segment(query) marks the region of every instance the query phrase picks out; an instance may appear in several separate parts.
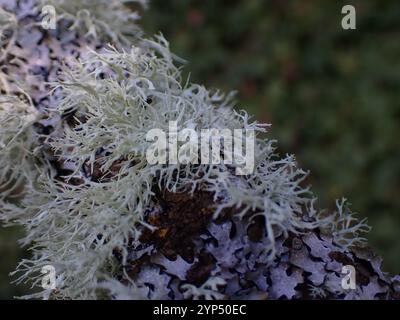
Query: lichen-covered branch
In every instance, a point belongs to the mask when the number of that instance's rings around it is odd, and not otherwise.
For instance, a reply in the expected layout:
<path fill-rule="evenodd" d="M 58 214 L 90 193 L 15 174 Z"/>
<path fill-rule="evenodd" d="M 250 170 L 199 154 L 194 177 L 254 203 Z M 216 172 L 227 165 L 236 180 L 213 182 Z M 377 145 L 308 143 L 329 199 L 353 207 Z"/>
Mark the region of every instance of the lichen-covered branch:
<path fill-rule="evenodd" d="M 178 129 L 187 128 L 198 130 L 211 128 L 253 130 L 258 134 L 266 131 L 266 125 L 251 121 L 246 111 L 235 112 L 232 96 L 182 79 L 180 60 L 171 53 L 167 40 L 161 35 L 146 39 L 135 24 L 138 16 L 118 1 L 79 1 L 2 1 L 1 19 L 8 21 L 3 25 L 0 115 L 1 130 L 0 143 L 0 219 L 24 226 L 27 234 L 21 243 L 31 248 L 32 257 L 20 263 L 14 275 L 16 279 L 40 287 L 43 266 L 54 266 L 57 278 L 56 290 L 45 289 L 27 298 L 80 299 L 110 298 L 177 299 L 199 298 L 228 299 L 328 298 L 339 299 L 390 299 L 398 297 L 398 278 L 391 279 L 380 270 L 380 261 L 366 248 L 362 234 L 370 230 L 365 221 L 356 221 L 344 202 L 338 202 L 338 212 L 326 214 L 314 208 L 314 194 L 302 184 L 307 173 L 297 166 L 294 156 L 279 157 L 275 151 L 275 141 L 257 136 L 255 142 L 255 166 L 253 174 L 235 175 L 238 164 L 150 164 L 145 156 L 151 145 L 145 135 L 154 128 L 167 129 L 170 121 L 176 121 Z M 58 14 L 56 30 L 45 30 L 40 25 L 40 8 L 45 4 L 53 5 Z M 357 272 L 357 289 L 348 291 L 341 288 L 341 272 L 344 265 L 353 265 Z"/>

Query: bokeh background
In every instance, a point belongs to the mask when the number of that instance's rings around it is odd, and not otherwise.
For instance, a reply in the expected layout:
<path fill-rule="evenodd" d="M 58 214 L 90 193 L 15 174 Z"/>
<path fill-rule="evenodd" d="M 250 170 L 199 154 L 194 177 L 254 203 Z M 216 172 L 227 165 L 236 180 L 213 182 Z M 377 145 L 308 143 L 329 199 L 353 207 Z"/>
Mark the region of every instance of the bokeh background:
<path fill-rule="evenodd" d="M 188 60 L 185 70 L 194 82 L 226 90 L 237 89 L 238 106 L 254 114 L 256 119 L 273 124 L 269 136 L 278 140 L 280 154 L 295 153 L 300 167 L 312 171 L 307 182 L 312 185 L 320 208 L 333 208 L 335 200 L 344 196 L 350 200 L 353 210 L 366 217 L 373 228 L 369 236 L 370 244 L 384 259 L 384 269 L 393 274 L 400 273 L 400 36 L 400 2 L 396 0 L 351 0 L 345 1 L 303 0 L 152 0 L 149 11 L 143 14 L 142 24 L 147 35 L 162 32 L 177 55 Z M 7 274 L 14 268 L 18 259 L 26 253 L 17 249 L 16 240 L 20 231 L 13 229 L 1 229 L 0 234 L 0 299 L 19 295 L 27 288 L 10 286 Z M 357 30 L 343 30 L 341 26 L 341 8 L 346 4 L 355 5 L 357 13 Z"/>

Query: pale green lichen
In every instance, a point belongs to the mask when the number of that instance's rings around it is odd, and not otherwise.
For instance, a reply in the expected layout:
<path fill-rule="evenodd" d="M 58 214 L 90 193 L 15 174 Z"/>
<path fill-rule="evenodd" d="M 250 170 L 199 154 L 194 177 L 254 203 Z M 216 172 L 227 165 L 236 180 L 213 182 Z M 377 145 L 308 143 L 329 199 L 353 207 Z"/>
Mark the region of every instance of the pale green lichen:
<path fill-rule="evenodd" d="M 1 170 L 0 175 L 0 199 L 5 198 L 16 198 L 20 197 L 23 190 L 22 186 L 31 175 L 34 170 L 34 152 L 37 145 L 36 135 L 31 125 L 39 118 L 39 114 L 31 104 L 22 100 L 16 96 L 0 95 L 0 166 Z"/>
<path fill-rule="evenodd" d="M 111 296 L 114 300 L 143 300 L 147 299 L 147 294 L 148 288 L 144 287 L 138 287 L 134 282 L 130 282 L 127 286 L 118 281 L 114 279 L 110 279 L 100 283 L 96 287 L 97 291 L 105 290 L 107 296 Z"/>
<path fill-rule="evenodd" d="M 64 182 L 55 181 L 48 170 L 43 169 L 34 185 L 29 186 L 29 192 L 17 208 L 6 207 L 6 216 L 25 226 L 28 232 L 23 244 L 34 243 L 32 259 L 22 261 L 18 268 L 22 275 L 19 280 L 30 280 L 37 286 L 41 278 L 40 269 L 46 265 L 54 265 L 60 285 L 55 298 L 97 298 L 96 286 L 112 275 L 116 261 L 113 253 L 117 250 L 125 264 L 127 256 L 127 243 L 138 239 L 144 220 L 144 212 L 152 205 L 153 185 L 175 192 L 185 191 L 193 192 L 199 188 L 213 192 L 216 199 L 223 193 L 225 199 L 216 206 L 215 217 L 226 207 L 238 208 L 240 217 L 252 218 L 258 215 L 264 216 L 270 244 L 266 249 L 267 259 L 273 259 L 275 250 L 274 240 L 276 227 L 286 234 L 302 232 L 319 226 L 320 222 L 312 208 L 313 200 L 308 190 L 301 187 L 300 183 L 306 174 L 297 167 L 292 155 L 279 160 L 274 153 L 273 141 L 257 138 L 255 154 L 256 167 L 253 175 L 237 176 L 232 173 L 235 165 L 198 165 L 188 164 L 150 165 L 146 159 L 146 151 L 150 143 L 145 140 L 146 133 L 153 128 L 167 129 L 169 120 L 177 120 L 179 128 L 190 127 L 195 129 L 208 128 L 252 129 L 263 133 L 264 126 L 250 122 L 247 114 L 233 112 L 231 96 L 209 91 L 199 85 L 187 83 L 181 86 L 180 70 L 175 66 L 165 38 L 157 37 L 156 41 L 144 40 L 129 52 L 119 51 L 112 48 L 101 53 L 94 52 L 87 61 L 77 61 L 73 69 L 65 69 L 57 88 L 61 89 L 64 97 L 58 109 L 61 114 L 75 110 L 76 125 L 72 127 L 65 125 L 62 131 L 49 137 L 48 142 L 60 160 L 75 170 Z M 357 230 L 348 228 L 341 210 L 339 223 L 332 227 L 332 232 L 339 235 Z M 99 183 L 89 179 L 94 167 L 112 175 Z M 309 222 L 303 220 L 304 208 L 308 208 Z M 67 183 L 71 178 L 78 178 L 82 181 L 77 184 Z M 89 170 L 89 178 L 81 174 Z M 41 297 L 49 296 L 45 290 Z M 117 170 L 112 166 L 118 161 Z"/>
<path fill-rule="evenodd" d="M 4 41 L 7 37 L 6 33 L 7 31 L 11 31 L 16 27 L 17 23 L 17 19 L 14 14 L 11 13 L 7 11 L 0 7 L 0 47 L 4 46 Z"/>
<path fill-rule="evenodd" d="M 337 215 L 321 218 L 313 207 L 314 200 L 310 191 L 300 185 L 307 173 L 297 167 L 294 157 L 289 155 L 280 159 L 275 152 L 274 141 L 257 137 L 255 145 L 255 169 L 253 174 L 240 176 L 234 174 L 236 164 L 188 164 L 150 165 L 146 158 L 146 151 L 152 143 L 145 140 L 150 129 L 158 128 L 168 131 L 169 121 L 177 121 L 178 128 L 207 129 L 249 129 L 264 133 L 265 126 L 251 121 L 245 112 L 234 112 L 232 94 L 224 95 L 217 91 L 210 91 L 200 85 L 182 81 L 180 68 L 177 67 L 167 41 L 161 35 L 152 40 L 141 40 L 128 51 L 112 48 L 92 53 L 90 57 L 64 69 L 55 87 L 63 96 L 56 111 L 62 115 L 74 113 L 76 123 L 73 127 L 62 122 L 44 144 L 51 147 L 58 161 L 73 170 L 72 174 L 62 179 L 55 179 L 56 172 L 48 162 L 49 155 L 42 154 L 43 165 L 35 166 L 31 156 L 35 154 L 38 138 L 31 127 L 38 114 L 32 107 L 13 100 L 6 100 L 0 109 L 1 129 L 1 143 L 0 162 L 5 183 L 24 182 L 25 197 L 16 205 L 7 198 L 11 193 L 2 191 L 0 213 L 2 220 L 26 226 L 26 235 L 21 244 L 31 245 L 32 257 L 21 262 L 14 274 L 19 276 L 17 281 L 30 281 L 34 287 L 40 286 L 42 275 L 40 271 L 46 265 L 55 266 L 57 276 L 57 290 L 53 292 L 46 290 L 29 297 L 56 298 L 99 298 L 99 291 L 107 291 L 114 298 L 144 296 L 133 282 L 126 288 L 114 279 L 119 267 L 114 255 L 117 250 L 125 266 L 128 254 L 127 244 L 137 241 L 144 227 L 150 227 L 145 222 L 145 212 L 152 207 L 154 185 L 172 192 L 194 192 L 199 189 L 214 192 L 216 205 L 214 217 L 218 217 L 224 208 L 236 208 L 241 218 L 250 220 L 259 215 L 264 217 L 269 243 L 265 249 L 265 260 L 271 262 L 275 255 L 275 237 L 278 229 L 286 236 L 323 226 L 328 228 L 336 241 L 347 247 L 362 242 L 358 232 L 365 230 L 363 221 L 355 226 L 351 226 L 352 218 L 340 202 Z M 110 18 L 114 21 L 117 17 L 104 8 L 106 1 L 96 2 L 96 10 L 87 15 L 85 8 L 91 1 L 60 1 L 52 0 L 53 4 L 62 12 L 62 17 L 77 19 L 73 25 L 83 23 L 90 35 L 97 35 Z M 189 285 L 185 287 L 187 296 L 219 298 L 214 286 L 223 283 L 216 281 L 197 288 Z M 102 29 L 111 38 L 119 38 L 123 25 Z M 96 168 L 105 174 L 96 182 L 90 177 Z M 347 241 L 347 234 L 354 235 Z M 15 153 L 20 161 L 15 162 Z M 81 19 L 82 15 L 90 20 Z M 72 183 L 74 177 L 78 183 Z"/>
<path fill-rule="evenodd" d="M 220 300 L 224 298 L 224 294 L 219 292 L 219 288 L 227 284 L 224 279 L 217 277 L 211 277 L 199 287 L 197 287 L 191 284 L 186 284 L 182 285 L 183 295 L 185 299 L 189 299 L 198 300 L 202 299 L 209 300 Z"/>
<path fill-rule="evenodd" d="M 211 93 L 201 86 L 193 84 L 181 86 L 180 71 L 175 66 L 166 41 L 160 37 L 157 42 L 147 40 L 129 52 L 120 52 L 109 50 L 102 54 L 93 54 L 92 58 L 77 66 L 75 70 L 64 73 L 64 79 L 59 85 L 66 96 L 60 106 L 60 110 L 77 110 L 76 119 L 86 119 L 72 129 L 67 128 L 63 137 L 54 140 L 50 143 L 65 161 L 74 163 L 76 174 L 86 165 L 92 168 L 100 165 L 103 172 L 107 172 L 115 161 L 120 161 L 120 169 L 115 174 L 114 181 L 105 184 L 110 185 L 127 183 L 130 187 L 129 196 L 124 193 L 122 188 L 114 197 L 122 196 L 121 205 L 128 206 L 137 217 L 142 217 L 143 209 L 150 203 L 152 185 L 156 182 L 162 187 L 175 193 L 189 187 L 192 192 L 199 186 L 215 193 L 216 197 L 222 192 L 226 192 L 225 202 L 216 207 L 215 218 L 224 207 L 234 207 L 241 208 L 241 217 L 252 210 L 255 215 L 266 215 L 267 230 L 270 236 L 272 252 L 274 239 L 273 226 L 279 226 L 286 232 L 314 228 L 317 224 L 302 220 L 303 206 L 309 202 L 308 191 L 299 186 L 306 173 L 297 168 L 292 156 L 277 160 L 274 153 L 273 141 L 257 139 L 255 156 L 256 168 L 254 174 L 239 178 L 231 174 L 233 165 L 162 165 L 154 166 L 148 164 L 145 153 L 151 144 L 145 138 L 147 132 L 154 128 L 160 128 L 167 131 L 169 121 L 178 120 L 178 129 L 190 127 L 197 130 L 207 128 L 250 129 L 263 132 L 264 126 L 250 122 L 246 113 L 233 112 L 230 96 L 226 97 L 217 92 Z M 101 148 L 107 154 L 101 157 L 95 157 Z M 151 104 L 147 99 L 151 96 Z"/>
<path fill-rule="evenodd" d="M 133 39 L 137 39 L 141 32 L 135 24 L 140 17 L 138 13 L 129 9 L 126 4 L 131 3 L 135 3 L 146 9 L 147 5 L 147 0 L 127 0 L 123 1 L 119 0 L 41 0 L 39 10 L 46 5 L 54 6 L 57 22 L 64 19 L 73 22 L 70 26 L 70 30 L 75 30 L 87 37 L 92 37 L 101 41 L 106 42 L 111 41 L 117 44 L 121 42 L 127 44 Z"/>
<path fill-rule="evenodd" d="M 7 80 L 7 76 L 4 72 L 3 67 L 4 69 L 5 59 L 8 53 L 15 43 L 15 30 L 17 30 L 18 24 L 16 16 L 0 7 L 0 66 L 1 64 L 0 71 L 0 89 L 9 94 L 9 85 Z"/>

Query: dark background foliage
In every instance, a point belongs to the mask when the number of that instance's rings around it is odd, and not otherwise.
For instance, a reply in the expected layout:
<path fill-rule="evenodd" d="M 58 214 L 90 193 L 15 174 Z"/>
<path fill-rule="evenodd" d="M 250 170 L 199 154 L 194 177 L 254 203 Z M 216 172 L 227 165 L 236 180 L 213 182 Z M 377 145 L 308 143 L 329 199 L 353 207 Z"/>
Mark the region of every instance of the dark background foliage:
<path fill-rule="evenodd" d="M 149 11 L 144 14 L 143 25 L 147 36 L 161 31 L 170 42 L 173 51 L 189 61 L 184 70 L 190 71 L 192 81 L 225 90 L 238 89 L 238 106 L 254 114 L 256 119 L 273 124 L 269 136 L 279 141 L 279 153 L 295 153 L 300 166 L 311 171 L 308 182 L 319 199 L 318 204 L 320 208 L 333 208 L 335 199 L 345 196 L 351 201 L 353 210 L 368 218 L 373 229 L 369 236 L 371 246 L 384 258 L 384 269 L 394 274 L 400 272 L 400 153 L 398 137 L 400 129 L 400 4 L 397 0 L 339 1 L 307 0 L 152 0 Z M 0 234 L 0 299 L 20 295 L 25 289 L 9 285 L 8 272 L 12 271 L 24 252 L 16 250 L 16 240 L 19 235 L 17 229 L 1 229 Z M 344 4 L 353 4 L 357 10 L 357 30 L 343 30 L 341 26 L 341 9 Z"/>

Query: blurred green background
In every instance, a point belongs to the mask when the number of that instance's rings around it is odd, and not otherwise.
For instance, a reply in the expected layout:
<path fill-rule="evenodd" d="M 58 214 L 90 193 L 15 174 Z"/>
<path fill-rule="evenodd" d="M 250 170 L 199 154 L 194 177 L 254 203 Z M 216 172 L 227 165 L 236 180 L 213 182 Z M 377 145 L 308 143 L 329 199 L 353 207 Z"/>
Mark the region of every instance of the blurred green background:
<path fill-rule="evenodd" d="M 333 208 L 335 199 L 345 196 L 351 201 L 353 210 L 368 218 L 373 229 L 369 236 L 371 246 L 384 258 L 384 269 L 392 274 L 400 273 L 400 8 L 400 1 L 392 0 L 329 1 L 323 0 L 152 0 L 149 11 L 144 14 L 142 23 L 147 35 L 160 32 L 169 40 L 173 51 L 189 61 L 185 69 L 190 72 L 192 81 L 227 90 L 238 89 L 238 106 L 248 110 L 259 120 L 273 124 L 269 136 L 279 140 L 279 153 L 295 153 L 300 166 L 311 171 L 308 181 L 319 198 L 318 207 Z M 9 285 L 8 272 L 12 271 L 24 251 L 16 251 L 16 229 L 0 229 L 0 299 L 20 295 L 24 288 Z M 357 11 L 357 30 L 343 30 L 341 26 L 341 9 L 344 4 L 353 4 Z"/>

